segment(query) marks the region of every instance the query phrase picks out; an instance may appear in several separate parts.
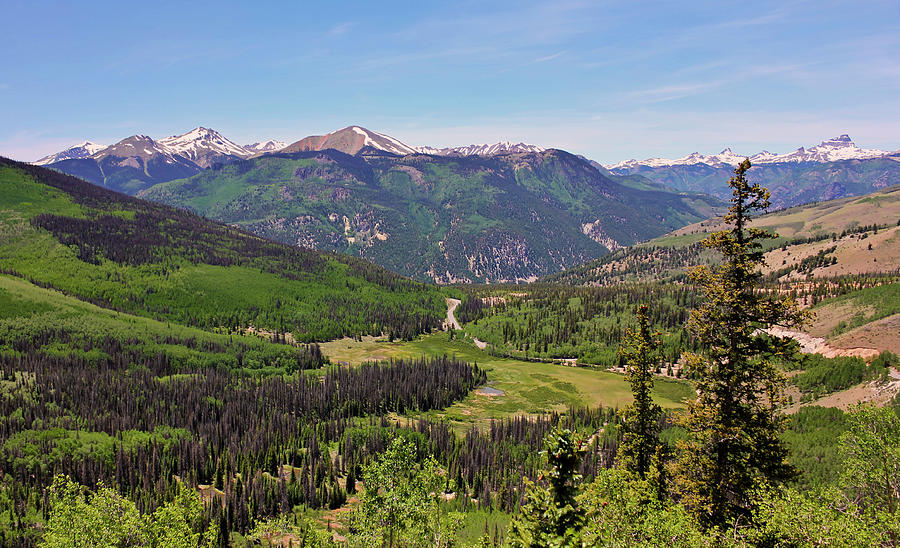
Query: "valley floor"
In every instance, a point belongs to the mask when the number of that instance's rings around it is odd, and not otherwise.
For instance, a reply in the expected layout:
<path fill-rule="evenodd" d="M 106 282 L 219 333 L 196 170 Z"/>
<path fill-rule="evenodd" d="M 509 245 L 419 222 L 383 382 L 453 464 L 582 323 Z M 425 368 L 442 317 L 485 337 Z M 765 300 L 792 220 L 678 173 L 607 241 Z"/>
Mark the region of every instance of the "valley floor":
<path fill-rule="evenodd" d="M 450 339 L 450 331 L 422 336 L 410 342 L 389 342 L 386 338 L 364 337 L 360 340 L 346 338 L 321 344 L 322 351 L 335 363 L 355 365 L 371 361 L 426 356 L 450 355 L 476 364 L 487 371 L 489 390 L 477 390 L 464 399 L 441 411 L 431 412 L 432 417 L 446 419 L 459 426 L 516 415 L 565 410 L 569 406 L 595 406 L 623 407 L 632 401 L 631 391 L 623 376 L 596 368 L 572 367 L 554 363 L 523 361 L 493 356 L 474 346 L 470 340 Z M 686 382 L 657 379 L 655 393 L 657 402 L 665 408 L 677 409 L 684 407 L 683 401 L 694 394 L 692 387 Z"/>

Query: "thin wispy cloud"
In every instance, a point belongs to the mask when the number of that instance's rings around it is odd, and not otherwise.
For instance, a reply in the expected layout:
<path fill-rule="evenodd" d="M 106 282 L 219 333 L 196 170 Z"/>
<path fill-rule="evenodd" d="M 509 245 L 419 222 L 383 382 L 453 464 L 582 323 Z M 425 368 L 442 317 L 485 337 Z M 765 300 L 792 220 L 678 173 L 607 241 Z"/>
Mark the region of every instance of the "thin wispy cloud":
<path fill-rule="evenodd" d="M 641 103 L 659 103 L 708 93 L 741 82 L 757 80 L 763 78 L 796 73 L 803 70 L 803 65 L 787 64 L 762 64 L 739 68 L 733 67 L 715 71 L 722 76 L 702 81 L 689 82 L 666 85 L 632 91 L 627 94 L 628 99 Z"/>
<path fill-rule="evenodd" d="M 391 66 L 407 66 L 412 63 L 451 58 L 467 59 L 471 62 L 474 58 L 481 62 L 494 58 L 502 57 L 508 55 L 504 52 L 485 47 L 472 47 L 452 48 L 415 52 L 386 52 L 379 54 L 374 54 L 367 58 L 363 59 L 354 65 L 354 70 L 367 70 L 380 69 Z"/>
<path fill-rule="evenodd" d="M 328 35 L 335 37 L 338 36 L 342 36 L 346 34 L 353 29 L 356 23 L 347 21 L 340 23 L 334 26 L 328 31 Z"/>
<path fill-rule="evenodd" d="M 715 80 L 711 81 L 680 84 L 663 86 L 652 88 L 633 91 L 628 94 L 629 98 L 640 103 L 656 103 L 669 101 L 701 94 L 720 87 L 727 83 L 729 80 Z"/>
<path fill-rule="evenodd" d="M 482 4 L 471 10 L 455 8 L 448 13 L 420 18 L 391 35 L 400 42 L 457 44 L 468 43 L 489 44 L 493 47 L 518 51 L 524 48 L 532 48 L 544 44 L 557 44 L 598 29 L 596 17 L 589 8 L 590 4 L 579 2 L 542 3 L 517 5 L 506 8 L 486 10 Z"/>
<path fill-rule="evenodd" d="M 165 136 L 198 125 L 214 127 L 234 139 L 288 141 L 358 123 L 415 144 L 453 145 L 502 140 L 530 141 L 540 145 L 565 148 L 602 161 L 617 161 L 629 156 L 682 156 L 696 148 L 706 153 L 743 140 L 777 152 L 847 132 L 862 146 L 894 150 L 900 147 L 899 63 L 894 53 L 900 46 L 900 5 L 895 1 L 849 3 L 836 0 L 760 0 L 750 9 L 729 9 L 711 0 L 678 3 L 575 0 L 555 3 L 526 0 L 514 5 L 463 0 L 459 3 L 375 4 L 350 0 L 349 4 L 285 6 L 279 16 L 246 6 L 215 13 L 193 2 L 183 5 L 177 18 L 149 7 L 136 7 L 140 16 L 86 6 L 56 20 L 43 2 L 5 5 L 10 20 L 42 20 L 48 39 L 34 42 L 25 26 L 7 28 L 4 73 L 0 79 L 0 152 L 31 159 L 50 152 L 62 139 L 66 145 L 86 139 L 109 143 L 137 132 Z M 113 129 L 122 119 L 132 124 Z"/>
<path fill-rule="evenodd" d="M 541 63 L 553 60 L 559 58 L 565 54 L 566 54 L 566 51 L 561 51 L 550 55 L 539 57 L 533 60 L 532 63 L 533 64 Z"/>

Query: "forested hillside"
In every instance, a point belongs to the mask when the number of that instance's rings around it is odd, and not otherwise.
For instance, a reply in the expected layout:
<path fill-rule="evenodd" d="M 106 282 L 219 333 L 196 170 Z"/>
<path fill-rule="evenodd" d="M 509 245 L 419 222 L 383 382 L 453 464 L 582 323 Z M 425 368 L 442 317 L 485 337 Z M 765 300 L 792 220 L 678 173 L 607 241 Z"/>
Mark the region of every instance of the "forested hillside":
<path fill-rule="evenodd" d="M 653 237 L 711 215 L 719 201 L 700 194 L 678 193 L 659 188 L 639 188 L 617 183 L 580 158 L 559 150 L 490 156 L 452 157 L 411 154 L 401 157 L 367 148 L 352 156 L 334 150 L 282 153 L 215 167 L 190 178 L 157 185 L 139 196 L 183 208 L 288 244 L 345 253 L 365 258 L 403 275 L 441 283 L 517 281 L 530 280 L 604 255 L 607 251 Z"/>
<path fill-rule="evenodd" d="M 382 446 L 386 425 L 361 419 L 391 412 L 425 411 L 447 406 L 484 381 L 484 373 L 476 367 L 450 358 L 399 361 L 349 369 L 320 369 L 327 361 L 317 345 L 285 345 L 251 336 L 213 333 L 99 308 L 8 275 L 0 276 L 0 396 L 0 544 L 28 544 L 39 538 L 48 509 L 43 489 L 60 473 L 90 486 L 102 481 L 137 503 L 138 510 L 150 511 L 170 500 L 178 485 L 204 485 L 206 501 L 221 500 L 222 506 L 207 507 L 204 520 L 222 530 L 225 541 L 230 530 L 247 531 L 254 519 L 274 515 L 299 503 L 317 507 L 339 506 L 346 498 L 346 484 L 336 479 L 350 474 Z M 319 447 L 340 442 L 342 456 L 336 459 Z M 292 469 L 297 473 L 288 486 L 283 479 Z"/>
<path fill-rule="evenodd" d="M 348 335 L 392 333 L 395 337 L 410 337 L 440 325 L 445 302 L 436 289 L 414 282 L 359 259 L 283 245 L 204 219 L 192 213 L 131 198 L 44 168 L 3 160 L 0 164 L 0 270 L 107 308 L 203 328 L 243 329 L 250 326 L 280 333 L 290 332 L 299 341 L 325 340 Z"/>

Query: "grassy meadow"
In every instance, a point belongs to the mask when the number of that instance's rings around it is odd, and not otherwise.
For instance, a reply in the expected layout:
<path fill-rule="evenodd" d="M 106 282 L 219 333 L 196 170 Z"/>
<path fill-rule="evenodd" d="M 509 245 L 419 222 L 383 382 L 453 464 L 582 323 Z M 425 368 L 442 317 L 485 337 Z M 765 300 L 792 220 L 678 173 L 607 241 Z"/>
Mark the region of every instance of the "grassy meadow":
<path fill-rule="evenodd" d="M 446 354 L 475 363 L 487 371 L 488 387 L 504 392 L 503 395 L 484 395 L 476 391 L 463 400 L 443 410 L 429 413 L 433 418 L 443 418 L 460 426 L 490 419 L 525 414 L 565 410 L 569 406 L 599 406 L 622 407 L 632 402 L 630 388 L 623 375 L 588 367 L 571 367 L 554 363 L 524 361 L 493 356 L 477 347 L 470 341 L 450 338 L 449 333 L 433 333 L 408 342 L 389 342 L 386 338 L 364 337 L 360 340 L 345 338 L 321 344 L 323 353 L 334 363 L 356 365 L 370 361 Z M 655 400 L 665 408 L 684 408 L 683 401 L 694 393 L 689 384 L 678 381 L 657 380 L 655 388 Z"/>

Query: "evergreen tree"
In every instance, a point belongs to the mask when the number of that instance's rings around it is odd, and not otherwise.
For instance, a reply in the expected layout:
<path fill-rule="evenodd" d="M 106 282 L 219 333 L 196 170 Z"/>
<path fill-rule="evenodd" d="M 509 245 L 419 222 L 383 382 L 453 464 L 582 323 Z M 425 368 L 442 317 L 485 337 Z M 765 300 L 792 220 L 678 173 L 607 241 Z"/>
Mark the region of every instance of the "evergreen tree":
<path fill-rule="evenodd" d="M 584 546 L 581 537 L 581 530 L 584 524 L 584 516 L 579 507 L 577 499 L 579 482 L 582 477 L 576 472 L 584 450 L 582 444 L 569 429 L 554 429 L 545 440 L 546 449 L 543 453 L 547 456 L 549 466 L 546 475 L 549 487 L 545 488 L 527 480 L 526 504 L 522 507 L 520 515 L 510 525 L 511 546 L 518 548 L 556 547 L 563 548 Z"/>
<path fill-rule="evenodd" d="M 620 350 L 620 356 L 626 367 L 626 377 L 631 385 L 634 402 L 623 411 L 622 437 L 618 452 L 619 467 L 637 473 L 641 479 L 645 478 L 650 469 L 651 460 L 659 446 L 659 423 L 662 416 L 662 408 L 652 401 L 653 370 L 658 364 L 658 350 L 661 344 L 657 334 L 651 334 L 648 315 L 648 305 L 640 305 L 638 312 L 638 331 L 627 330 L 625 338 L 625 344 Z"/>
<path fill-rule="evenodd" d="M 723 263 L 715 267 L 700 266 L 690 276 L 699 285 L 704 301 L 691 312 L 688 327 L 702 349 L 700 354 L 686 354 L 687 365 L 697 377 L 697 398 L 689 402 L 687 411 L 679 422 L 691 433 L 689 439 L 679 444 L 678 481 L 684 502 L 705 527 L 723 525 L 741 516 L 748 517 L 753 506 L 752 493 L 763 483 L 777 484 L 793 477 L 794 471 L 787 461 L 787 449 L 778 437 L 784 426 L 778 407 L 783 401 L 784 376 L 776 366 L 775 360 L 792 360 L 793 346 L 758 331 L 775 325 L 792 326 L 803 323 L 806 317 L 790 298 L 759 290 L 760 268 L 764 261 L 762 241 L 776 236 L 748 226 L 754 213 L 769 209 L 769 190 L 747 181 L 746 172 L 751 168 L 749 160 L 744 160 L 728 183 L 733 190 L 732 204 L 723 220 L 731 228 L 709 235 L 703 245 L 721 252 Z"/>

